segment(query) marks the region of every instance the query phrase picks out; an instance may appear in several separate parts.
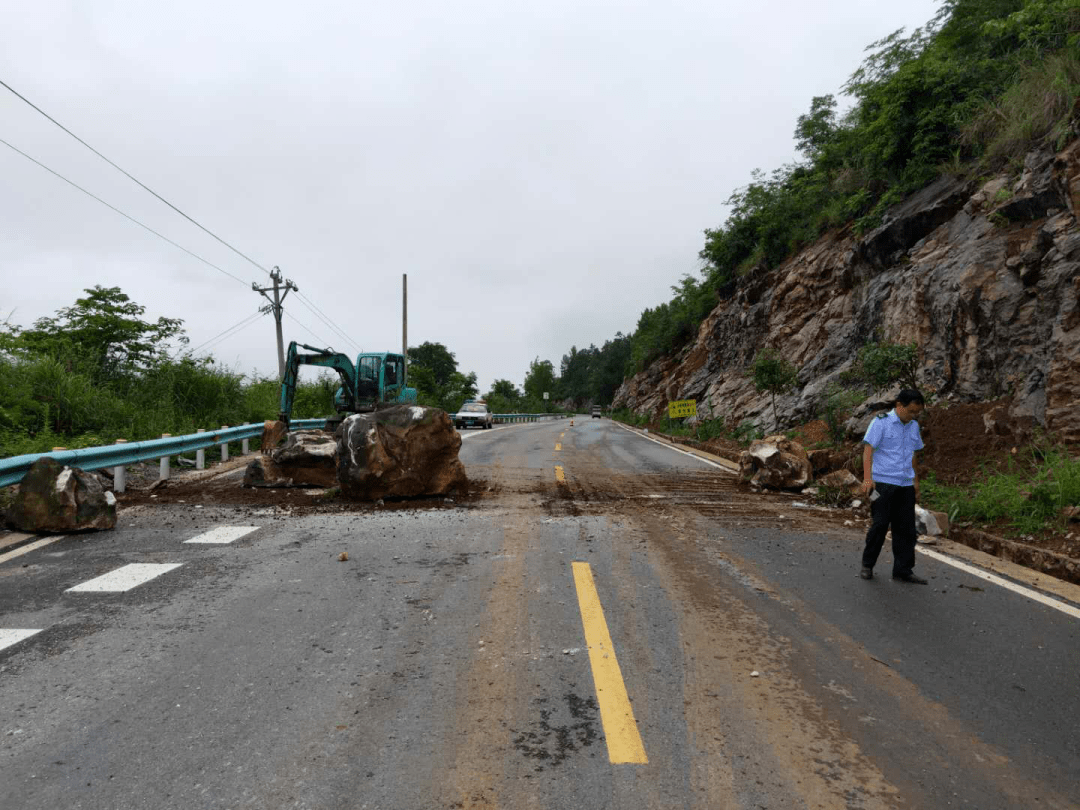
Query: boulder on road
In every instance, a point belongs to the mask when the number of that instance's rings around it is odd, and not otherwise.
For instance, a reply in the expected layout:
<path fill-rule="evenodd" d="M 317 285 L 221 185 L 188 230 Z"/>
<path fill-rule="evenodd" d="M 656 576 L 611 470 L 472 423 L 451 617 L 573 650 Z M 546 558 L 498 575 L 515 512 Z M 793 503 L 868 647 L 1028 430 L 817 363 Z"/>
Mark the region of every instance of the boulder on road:
<path fill-rule="evenodd" d="M 112 492 L 105 490 L 96 475 L 77 468 L 62 465 L 50 457 L 44 457 L 34 462 L 20 484 L 18 493 L 6 516 L 8 522 L 18 530 L 31 533 L 46 532 L 60 533 L 79 531 L 113 529 L 116 524 L 116 499 Z"/>
<path fill-rule="evenodd" d="M 464 467 L 458 457 L 461 439 L 444 410 L 420 406 L 398 405 L 370 413 L 348 416 L 337 431 L 338 463 L 338 478 L 343 496 L 361 500 L 446 494 L 453 490 L 464 493 L 468 483 Z"/>
<path fill-rule="evenodd" d="M 286 434 L 284 446 L 267 450 L 264 446 L 262 455 L 251 462 L 245 471 L 244 487 L 265 487 L 272 488 L 290 486 L 321 487 L 332 487 L 337 485 L 337 443 L 335 437 L 327 431 L 317 430 L 301 430 Z"/>
<path fill-rule="evenodd" d="M 812 474 L 811 466 L 807 453 L 800 444 L 781 435 L 775 435 L 753 441 L 747 451 L 743 451 L 740 456 L 740 475 L 754 487 L 759 488 L 765 487 L 779 489 L 801 489 L 811 480 Z"/>

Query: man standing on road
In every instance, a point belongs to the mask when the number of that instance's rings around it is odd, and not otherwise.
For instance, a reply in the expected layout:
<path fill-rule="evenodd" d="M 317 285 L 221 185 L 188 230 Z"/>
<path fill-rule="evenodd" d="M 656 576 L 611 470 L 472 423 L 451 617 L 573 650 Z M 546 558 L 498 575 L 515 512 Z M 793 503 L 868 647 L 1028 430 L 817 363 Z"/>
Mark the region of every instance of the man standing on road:
<path fill-rule="evenodd" d="M 874 566 L 882 549 L 887 531 L 892 527 L 893 579 L 916 584 L 927 584 L 926 580 L 913 573 L 916 541 L 915 506 L 919 494 L 913 455 L 924 447 L 916 418 L 924 409 L 924 398 L 916 389 L 904 389 L 898 394 L 893 411 L 873 418 L 864 436 L 862 493 L 871 495 L 872 525 L 867 533 L 860 575 L 863 579 L 872 579 Z"/>

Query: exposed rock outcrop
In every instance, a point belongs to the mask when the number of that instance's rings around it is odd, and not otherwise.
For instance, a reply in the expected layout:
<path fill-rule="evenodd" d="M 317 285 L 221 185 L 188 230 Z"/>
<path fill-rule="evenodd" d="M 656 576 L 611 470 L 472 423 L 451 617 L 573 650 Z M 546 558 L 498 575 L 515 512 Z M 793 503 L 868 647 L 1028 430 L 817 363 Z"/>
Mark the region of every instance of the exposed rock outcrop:
<path fill-rule="evenodd" d="M 34 462 L 20 484 L 18 493 L 6 516 L 8 522 L 18 530 L 35 533 L 44 532 L 62 533 L 80 531 L 113 529 L 116 524 L 116 499 L 112 492 L 105 490 L 95 474 L 76 468 L 62 465 L 50 457 L 44 457 Z"/>
<path fill-rule="evenodd" d="M 464 492 L 468 485 L 464 467 L 458 457 L 461 439 L 447 414 L 440 409 L 417 406 L 399 405 L 370 413 L 348 416 L 341 425 L 337 434 L 338 460 L 338 479 L 344 496 L 362 500 L 444 494 L 454 491 Z"/>
<path fill-rule="evenodd" d="M 615 406 L 659 417 L 670 400 L 697 399 L 699 417 L 772 423 L 769 395 L 757 392 L 746 372 L 758 349 L 771 346 L 800 367 L 798 391 L 776 400 L 781 423 L 815 418 L 829 384 L 850 367 L 860 347 L 872 339 L 919 344 L 919 386 L 958 401 L 985 400 L 1011 392 L 1010 419 L 1030 419 L 1069 441 L 1080 441 L 1080 190 L 1080 140 L 1058 153 L 1039 152 L 1029 155 L 1020 178 L 998 176 L 976 189 L 946 177 L 891 210 L 880 228 L 860 238 L 848 229 L 830 232 L 772 271 L 756 270 L 743 277 L 700 326 L 696 340 L 675 357 L 662 358 L 622 385 L 615 395 Z"/>

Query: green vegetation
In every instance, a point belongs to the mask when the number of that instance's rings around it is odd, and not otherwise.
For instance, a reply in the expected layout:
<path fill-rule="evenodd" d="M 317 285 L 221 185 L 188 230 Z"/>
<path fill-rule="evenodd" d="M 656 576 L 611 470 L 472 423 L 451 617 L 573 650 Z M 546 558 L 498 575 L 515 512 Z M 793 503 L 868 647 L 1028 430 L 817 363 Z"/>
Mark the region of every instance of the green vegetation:
<path fill-rule="evenodd" d="M 463 373 L 459 371 L 455 355 L 440 343 L 425 342 L 419 346 L 409 348 L 408 383 L 418 391 L 418 404 L 442 409 L 450 413 L 457 413 L 464 401 L 478 397 L 477 376 L 475 372 Z"/>
<path fill-rule="evenodd" d="M 850 384 L 860 384 L 868 386 L 874 390 L 887 388 L 899 382 L 904 388 L 917 389 L 916 373 L 918 368 L 918 348 L 916 343 L 904 344 L 896 344 L 885 342 L 871 342 L 861 348 L 851 370 L 845 373 L 844 380 Z"/>
<path fill-rule="evenodd" d="M 757 353 L 752 366 L 751 373 L 755 387 L 758 391 L 770 393 L 774 418 L 774 431 L 779 431 L 778 415 L 776 407 L 776 395 L 786 393 L 795 387 L 797 379 L 798 369 L 786 361 L 775 349 L 767 348 Z"/>
<path fill-rule="evenodd" d="M 946 486 L 929 476 L 920 483 L 921 495 L 932 508 L 948 513 L 950 520 L 985 524 L 1004 520 L 1015 532 L 1026 533 L 1040 531 L 1058 522 L 1063 508 L 1080 504 L 1080 462 L 1059 449 L 1036 450 L 1030 468 L 1022 471 L 1012 459 L 1005 472 L 990 472 L 986 470 L 971 484 L 963 486 Z"/>
<path fill-rule="evenodd" d="M 862 401 L 863 396 L 861 392 L 846 388 L 840 387 L 834 384 L 829 387 L 826 392 L 826 398 L 821 410 L 820 416 L 826 423 L 832 444 L 838 446 L 843 443 L 845 436 L 844 422 L 850 414 L 851 409 Z"/>
<path fill-rule="evenodd" d="M 192 358 L 175 352 L 187 342 L 180 319 L 161 318 L 152 323 L 142 319 L 145 310 L 117 288 L 92 287 L 72 305 L 26 329 L 8 323 L 0 324 L 0 457 L 46 451 L 55 446 L 77 448 L 112 443 L 117 437 L 135 441 L 159 437 L 163 433 L 178 435 L 226 425 L 237 425 L 277 417 L 280 389 L 276 379 L 249 378 L 218 365 L 212 357 Z M 294 412 L 299 418 L 332 414 L 336 379 L 323 378 L 299 385 Z"/>

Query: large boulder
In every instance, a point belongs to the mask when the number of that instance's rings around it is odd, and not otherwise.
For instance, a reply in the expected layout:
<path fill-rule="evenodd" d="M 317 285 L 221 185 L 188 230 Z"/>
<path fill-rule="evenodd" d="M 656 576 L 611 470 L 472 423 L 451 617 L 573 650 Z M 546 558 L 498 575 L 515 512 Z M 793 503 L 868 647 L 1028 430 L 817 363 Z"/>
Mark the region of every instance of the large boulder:
<path fill-rule="evenodd" d="M 18 530 L 31 533 L 48 532 L 60 533 L 78 531 L 114 529 L 116 522 L 116 499 L 112 492 L 105 490 L 96 475 L 77 468 L 62 465 L 50 457 L 44 457 L 34 462 L 20 484 L 18 493 L 6 516 L 8 522 Z"/>
<path fill-rule="evenodd" d="M 287 486 L 328 487 L 337 486 L 337 441 L 330 432 L 319 430 L 301 430 L 286 434 L 284 446 L 262 450 L 263 454 L 251 462 L 245 470 L 244 487 L 282 487 Z"/>
<path fill-rule="evenodd" d="M 446 494 L 451 491 L 464 492 L 468 484 L 465 469 L 458 457 L 461 439 L 445 410 L 419 406 L 397 405 L 370 413 L 350 416 L 344 420 L 337 432 L 338 462 L 338 479 L 344 496 L 361 500 Z"/>
<path fill-rule="evenodd" d="M 807 453 L 800 444 L 781 435 L 773 435 L 760 440 L 753 441 L 748 449 L 740 455 L 740 473 L 754 488 L 801 489 L 812 479 L 812 469 Z"/>

